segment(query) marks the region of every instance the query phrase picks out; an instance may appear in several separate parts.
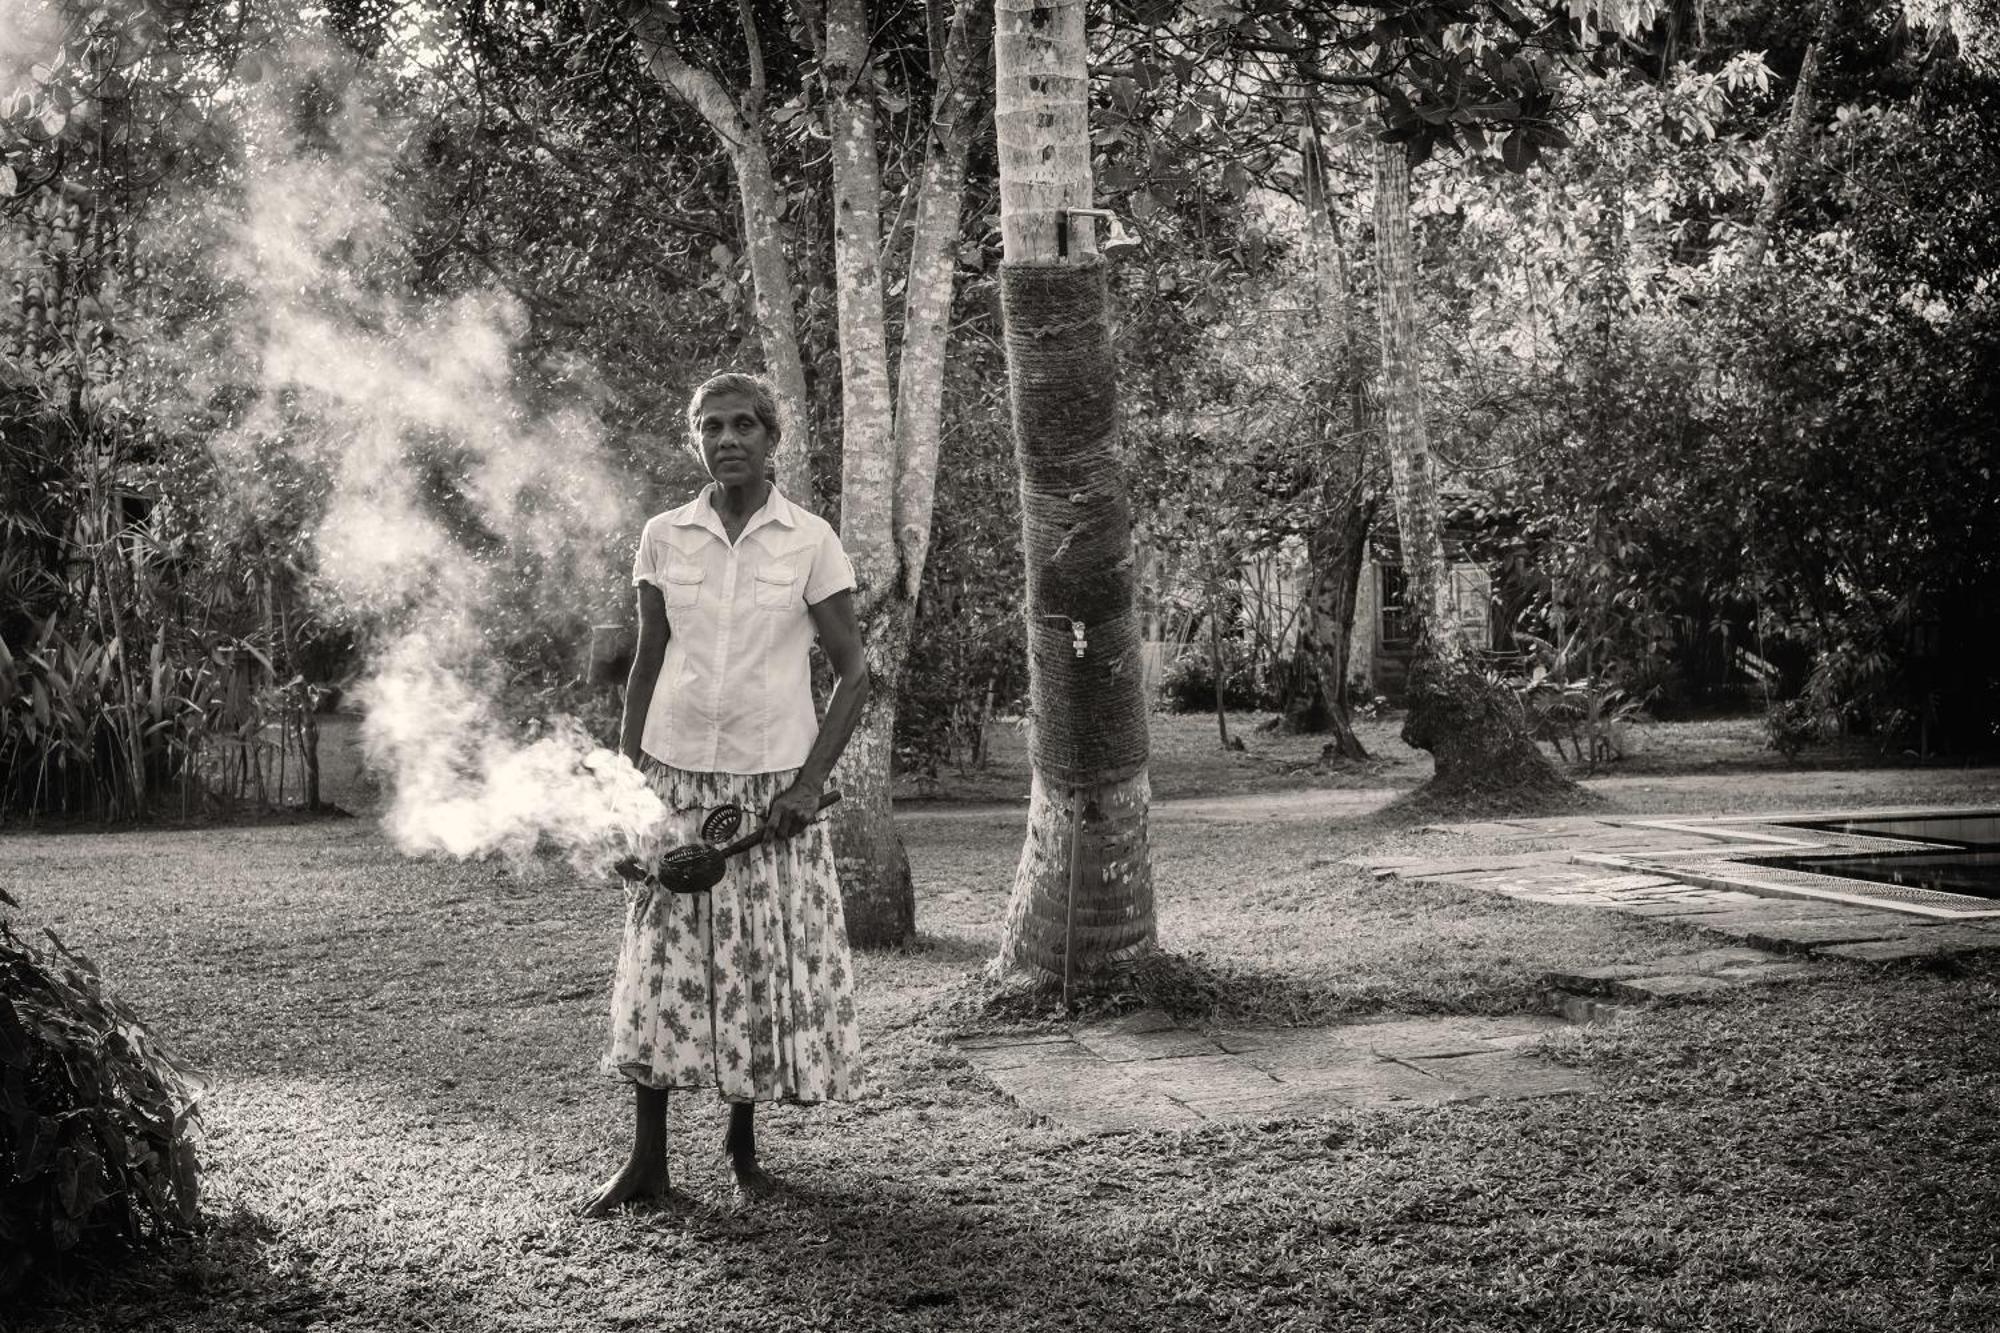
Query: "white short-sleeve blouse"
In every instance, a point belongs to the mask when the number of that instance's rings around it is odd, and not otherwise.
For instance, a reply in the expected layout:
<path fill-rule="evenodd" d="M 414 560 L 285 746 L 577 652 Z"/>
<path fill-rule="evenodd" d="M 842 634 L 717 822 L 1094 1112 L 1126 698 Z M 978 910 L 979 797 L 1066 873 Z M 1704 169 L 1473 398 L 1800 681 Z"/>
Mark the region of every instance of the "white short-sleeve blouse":
<path fill-rule="evenodd" d="M 819 725 L 811 697 L 809 652 L 817 634 L 807 607 L 857 585 L 853 568 L 831 524 L 785 499 L 775 488 L 732 545 L 714 507 L 715 484 L 691 502 L 648 520 L 639 543 L 631 578 L 660 588 L 671 632 L 641 739 L 644 751 L 662 762 L 685 771 L 748 774 L 786 771 L 804 764 Z"/>

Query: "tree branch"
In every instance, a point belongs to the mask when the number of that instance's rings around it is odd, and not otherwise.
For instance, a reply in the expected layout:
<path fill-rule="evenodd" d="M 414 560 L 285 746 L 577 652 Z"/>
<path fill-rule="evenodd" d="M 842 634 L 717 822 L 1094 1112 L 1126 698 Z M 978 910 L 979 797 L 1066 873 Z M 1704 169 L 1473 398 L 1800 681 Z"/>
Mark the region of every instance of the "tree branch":
<path fill-rule="evenodd" d="M 750 146 L 755 132 L 743 110 L 714 73 L 689 63 L 674 45 L 670 33 L 671 25 L 663 14 L 660 0 L 651 0 L 625 20 L 654 78 L 682 98 L 702 116 L 733 156 Z"/>
<path fill-rule="evenodd" d="M 743 108 L 747 117 L 754 122 L 760 118 L 764 109 L 767 89 L 766 72 L 761 44 L 750 0 L 738 0 L 748 63 L 748 86 L 743 101 Z"/>

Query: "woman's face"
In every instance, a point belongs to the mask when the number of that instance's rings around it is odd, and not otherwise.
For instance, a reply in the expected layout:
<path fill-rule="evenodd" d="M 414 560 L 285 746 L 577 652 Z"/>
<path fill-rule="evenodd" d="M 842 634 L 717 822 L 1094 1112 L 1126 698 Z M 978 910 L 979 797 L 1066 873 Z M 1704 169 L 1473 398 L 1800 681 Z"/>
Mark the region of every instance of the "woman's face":
<path fill-rule="evenodd" d="M 765 478 L 772 442 L 769 432 L 757 415 L 753 401 L 745 394 L 727 391 L 714 393 L 703 400 L 693 425 L 705 466 L 713 479 L 723 486 L 748 486 Z"/>

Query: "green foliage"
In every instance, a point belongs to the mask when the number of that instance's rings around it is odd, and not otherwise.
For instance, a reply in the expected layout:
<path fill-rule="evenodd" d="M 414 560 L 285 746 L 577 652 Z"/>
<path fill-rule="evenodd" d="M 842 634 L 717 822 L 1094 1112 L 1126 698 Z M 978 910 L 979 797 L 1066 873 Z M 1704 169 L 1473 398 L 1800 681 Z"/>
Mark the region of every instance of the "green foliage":
<path fill-rule="evenodd" d="M 0 815 L 66 814 L 111 818 L 139 815 L 164 796 L 179 796 L 184 813 L 219 796 L 254 795 L 263 802 L 283 801 L 294 783 L 305 796 L 308 717 L 320 704 L 320 691 L 299 675 L 281 683 L 274 675 L 270 646 L 222 633 L 194 639 L 159 628 L 148 647 L 100 637 L 87 626 L 68 631 L 51 615 L 18 657 L 0 640 Z"/>
<path fill-rule="evenodd" d="M 1559 754 L 1594 771 L 1598 764 L 1625 756 L 1627 728 L 1641 716 L 1643 702 L 1606 675 L 1593 675 L 1579 669 L 1580 634 L 1574 632 L 1560 644 L 1527 633 L 1516 636 L 1528 644 L 1528 672 L 1523 676 L 1503 678 L 1501 682 L 1512 689 L 1521 703 L 1533 737 L 1550 743 Z M 1620 669 L 1616 658 L 1606 659 L 1606 672 Z"/>
<path fill-rule="evenodd" d="M 1766 711 L 1765 725 L 1770 747 L 1777 750 L 1788 760 L 1795 760 L 1809 747 L 1826 740 L 1827 728 L 1823 709 L 1813 698 L 1802 696 L 1773 703 Z"/>
<path fill-rule="evenodd" d="M 185 1232 L 197 1225 L 199 1170 L 194 1144 L 199 1089 L 194 1079 L 157 1043 L 129 1006 L 108 992 L 95 966 L 48 931 L 46 946 L 24 938 L 0 917 L 0 1165 L 0 1295 L 16 1289 L 36 1270 L 51 1268 L 67 1258 L 99 1254 Z"/>
<path fill-rule="evenodd" d="M 1741 221 L 1760 206 L 1786 104 L 1764 100 L 1761 68 L 1717 50 L 1697 69 L 1667 70 L 1657 88 L 1627 78 L 1590 86 L 1574 148 L 1541 180 L 1460 174 L 1442 188 L 1455 208 L 1429 226 L 1453 242 L 1456 262 L 1438 269 L 1438 286 L 1470 314 L 1470 339 L 1446 378 L 1448 402 L 1467 409 L 1438 433 L 1440 454 L 1491 463 L 1506 587 L 1525 637 L 1566 646 L 1543 692 L 1581 682 L 1682 705 L 1724 687 L 1747 693 L 1746 658 L 1800 667 L 1757 679 L 1805 696 L 1773 717 L 1774 738 L 1790 753 L 1825 727 L 1865 733 L 1918 752 L 1989 749 L 2000 737 L 2000 669 L 1983 646 L 2000 636 L 1990 588 L 2000 564 L 2000 477 L 1990 463 L 2000 412 L 1989 369 L 2000 355 L 2000 322 L 1989 289 L 2000 208 L 1979 184 L 2000 171 L 1996 81 L 1894 37 L 1885 19 L 1848 8 L 1823 59 L 1831 76 L 1763 266 L 1740 263 Z M 1738 14 L 1730 31 L 1747 43 L 1760 31 Z M 1771 18 L 1781 39 L 1807 38 Z"/>
<path fill-rule="evenodd" d="M 1233 634 L 1222 641 L 1224 707 L 1232 712 L 1276 709 L 1280 701 L 1280 670 L 1266 670 L 1259 655 Z M 1160 701 L 1170 711 L 1188 713 L 1214 710 L 1216 706 L 1216 679 L 1212 649 L 1200 638 L 1181 651 L 1161 672 Z"/>
<path fill-rule="evenodd" d="M 950 424 L 950 462 L 939 470 L 932 540 L 897 701 L 895 744 L 899 772 L 936 777 L 945 765 L 963 770 L 984 764 L 988 728 L 995 717 L 1009 715 L 1024 705 L 1027 691 L 1026 647 L 1020 608 L 1024 576 L 1012 442 L 1006 421 L 1003 367 L 988 363 L 984 377 L 971 364 L 948 386 L 945 418 Z"/>

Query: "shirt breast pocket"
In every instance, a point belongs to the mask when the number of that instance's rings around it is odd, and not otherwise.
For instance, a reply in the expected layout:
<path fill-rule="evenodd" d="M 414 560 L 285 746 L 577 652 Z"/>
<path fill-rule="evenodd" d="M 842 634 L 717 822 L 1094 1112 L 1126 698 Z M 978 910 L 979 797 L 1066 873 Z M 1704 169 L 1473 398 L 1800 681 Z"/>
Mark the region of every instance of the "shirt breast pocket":
<path fill-rule="evenodd" d="M 705 572 L 700 564 L 680 561 L 671 561 L 665 569 L 662 589 L 665 605 L 670 609 L 687 609 L 697 603 Z"/>
<path fill-rule="evenodd" d="M 768 568 L 758 570 L 755 575 L 755 603 L 761 610 L 780 611 L 795 607 L 798 600 L 796 571 L 787 564 L 776 564 Z"/>

